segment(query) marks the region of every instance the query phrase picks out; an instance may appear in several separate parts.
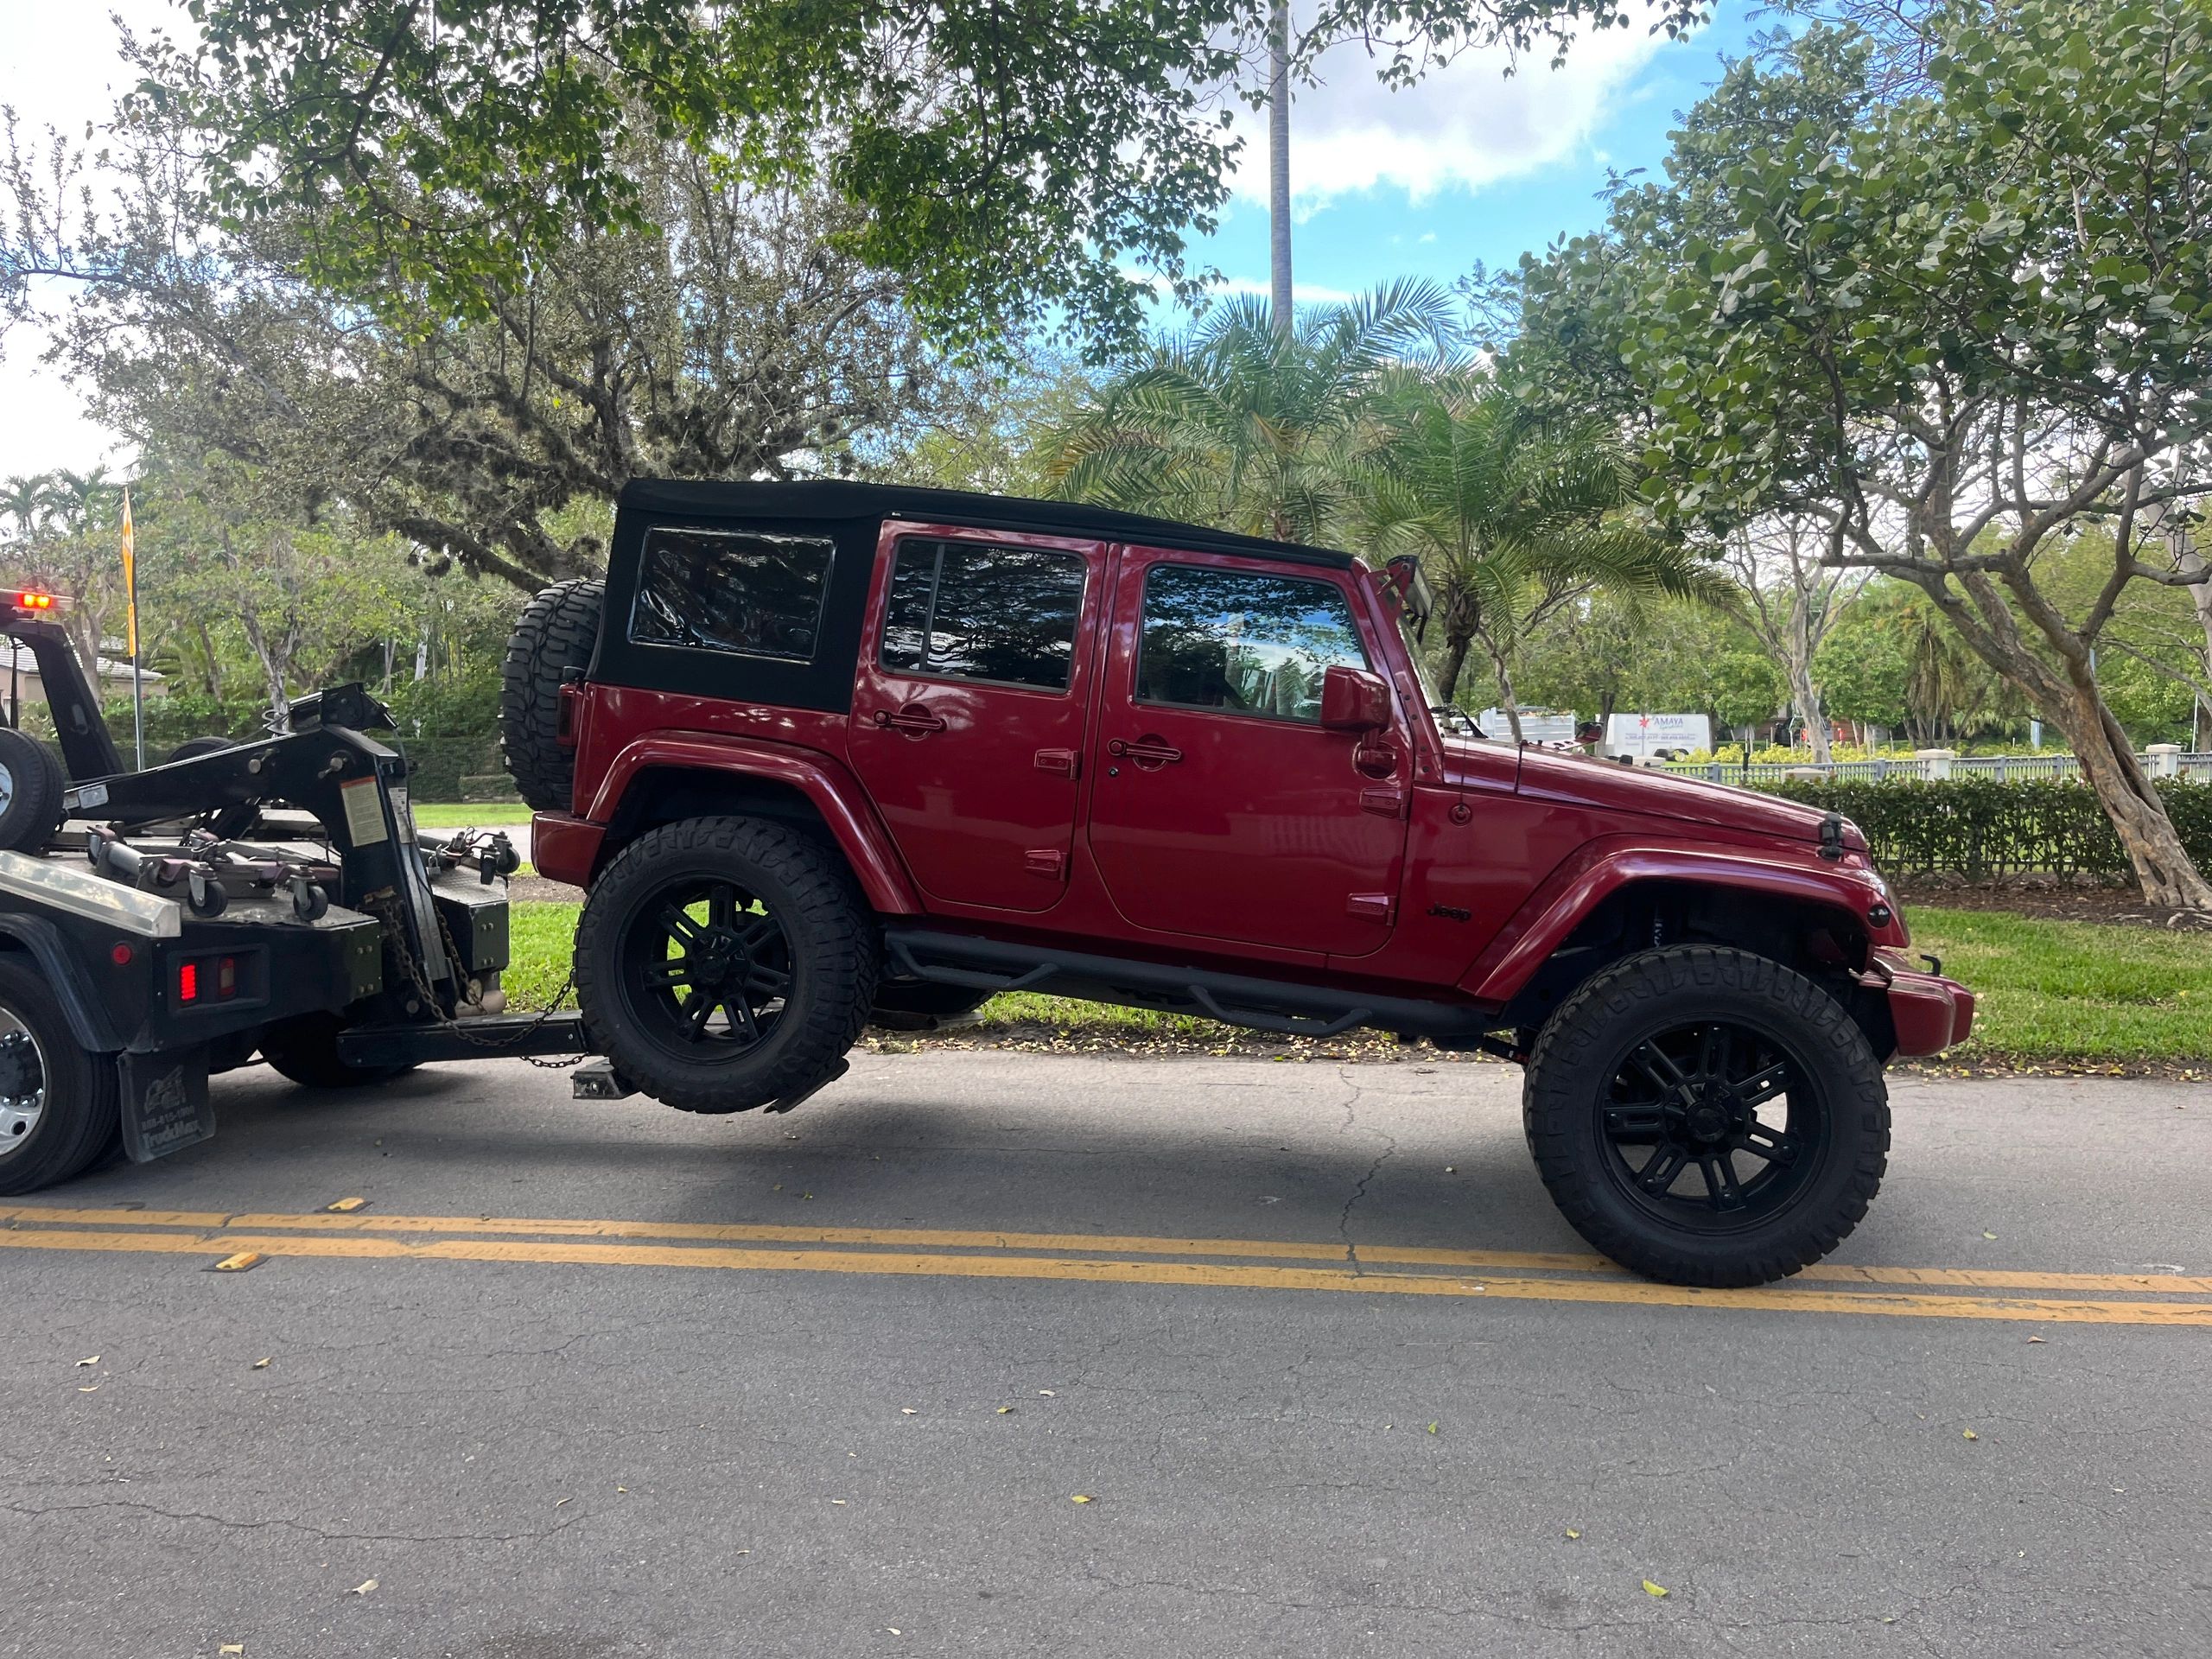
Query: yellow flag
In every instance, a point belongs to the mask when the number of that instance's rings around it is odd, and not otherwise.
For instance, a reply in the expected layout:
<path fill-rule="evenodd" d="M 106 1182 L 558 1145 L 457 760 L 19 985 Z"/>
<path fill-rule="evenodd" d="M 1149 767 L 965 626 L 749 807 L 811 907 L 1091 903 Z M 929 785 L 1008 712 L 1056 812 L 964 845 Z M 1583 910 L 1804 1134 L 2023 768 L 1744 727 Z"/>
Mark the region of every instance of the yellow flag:
<path fill-rule="evenodd" d="M 126 590 L 128 648 L 129 654 L 135 663 L 139 651 L 137 609 L 135 575 L 135 531 L 130 496 L 126 487 L 124 495 L 121 539 L 122 564 Z"/>

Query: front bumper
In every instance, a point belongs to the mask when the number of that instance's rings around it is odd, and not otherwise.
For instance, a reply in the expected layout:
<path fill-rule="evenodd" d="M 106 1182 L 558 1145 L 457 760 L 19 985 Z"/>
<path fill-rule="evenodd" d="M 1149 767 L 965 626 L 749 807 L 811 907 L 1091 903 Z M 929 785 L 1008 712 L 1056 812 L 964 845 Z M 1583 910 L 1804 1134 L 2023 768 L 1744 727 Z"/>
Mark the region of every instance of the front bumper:
<path fill-rule="evenodd" d="M 1873 978 L 1885 992 L 1897 1040 L 1896 1058 L 1919 1058 L 1933 1055 L 1965 1040 L 1970 1033 L 1975 1009 L 1975 997 L 1966 987 L 1943 976 L 1907 969 L 1890 952 L 1878 952 Z"/>

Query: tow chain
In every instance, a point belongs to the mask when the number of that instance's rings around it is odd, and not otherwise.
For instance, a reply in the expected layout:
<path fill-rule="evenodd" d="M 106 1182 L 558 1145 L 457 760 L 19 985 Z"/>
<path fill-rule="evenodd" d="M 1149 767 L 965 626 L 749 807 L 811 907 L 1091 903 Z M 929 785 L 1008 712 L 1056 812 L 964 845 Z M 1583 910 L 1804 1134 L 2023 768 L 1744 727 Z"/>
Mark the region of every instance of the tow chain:
<path fill-rule="evenodd" d="M 573 965 L 548 1006 L 535 1011 L 536 1018 L 528 1025 L 499 1038 L 482 1037 L 467 1030 L 466 1023 L 445 1014 L 423 965 L 408 947 L 399 899 L 388 889 L 366 897 L 360 907 L 376 916 L 383 925 L 392 952 L 397 956 L 421 1002 L 435 1023 L 472 1046 L 495 1052 L 530 1038 L 561 1009 L 562 1002 L 574 988 Z M 448 958 L 456 975 L 461 972 L 461 956 L 445 917 L 433 902 L 432 910 Z M 567 1058 L 512 1055 L 539 1069 L 556 1071 L 570 1069 L 592 1057 L 587 1052 Z"/>

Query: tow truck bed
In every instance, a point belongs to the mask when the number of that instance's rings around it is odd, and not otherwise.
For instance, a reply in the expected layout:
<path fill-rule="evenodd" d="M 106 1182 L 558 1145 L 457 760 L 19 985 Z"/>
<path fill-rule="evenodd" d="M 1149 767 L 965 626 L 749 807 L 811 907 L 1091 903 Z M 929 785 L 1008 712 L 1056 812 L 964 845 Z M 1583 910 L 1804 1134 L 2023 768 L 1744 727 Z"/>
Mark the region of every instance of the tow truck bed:
<path fill-rule="evenodd" d="M 575 1014 L 507 1015 L 499 981 L 509 957 L 506 878 L 519 861 L 503 833 L 464 831 L 445 839 L 417 837 L 407 802 L 405 760 L 362 730 L 391 720 L 360 686 L 340 687 L 292 703 L 283 732 L 137 771 L 124 771 L 74 659 L 51 620 L 16 612 L 0 628 L 35 650 L 46 680 L 62 758 L 11 735 L 16 761 L 54 772 L 22 792 L 0 767 L 0 824 L 9 799 L 58 799 L 66 824 L 12 823 L 15 847 L 0 846 L 0 1196 L 63 1180 L 117 1146 L 140 1162 L 205 1140 L 214 1129 L 207 1077 L 262 1057 L 295 1080 L 332 1084 L 385 1078 L 424 1060 L 588 1052 Z"/>

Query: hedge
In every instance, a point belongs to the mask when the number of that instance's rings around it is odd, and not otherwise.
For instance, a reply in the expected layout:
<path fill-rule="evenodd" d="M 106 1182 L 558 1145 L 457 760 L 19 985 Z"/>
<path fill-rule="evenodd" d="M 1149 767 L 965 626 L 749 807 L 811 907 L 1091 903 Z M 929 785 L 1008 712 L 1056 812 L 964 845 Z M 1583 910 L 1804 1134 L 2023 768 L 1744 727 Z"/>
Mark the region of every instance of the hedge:
<path fill-rule="evenodd" d="M 1818 808 L 1840 810 L 1866 831 L 1878 867 L 1891 874 L 1958 876 L 1980 881 L 2031 873 L 2124 881 L 2133 874 L 2130 864 L 2091 787 L 2078 780 L 2003 781 L 1980 777 L 1944 780 L 1793 780 L 1774 785 L 1770 791 Z M 2157 785 L 2190 855 L 2200 869 L 2212 868 L 2212 786 L 2171 779 Z"/>
<path fill-rule="evenodd" d="M 371 734 L 404 752 L 414 764 L 409 785 L 415 798 L 427 801 L 459 800 L 461 777 L 501 772 L 496 724 L 499 685 L 495 675 L 449 680 L 402 681 L 381 694 L 397 722 L 397 734 Z M 157 762 L 188 737 L 212 734 L 246 741 L 267 730 L 266 699 L 215 699 L 179 689 L 146 702 L 147 746 L 149 761 Z M 127 765 L 132 741 L 132 710 L 126 697 L 106 702 L 103 711 Z"/>

